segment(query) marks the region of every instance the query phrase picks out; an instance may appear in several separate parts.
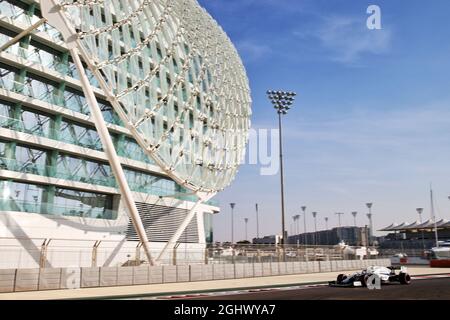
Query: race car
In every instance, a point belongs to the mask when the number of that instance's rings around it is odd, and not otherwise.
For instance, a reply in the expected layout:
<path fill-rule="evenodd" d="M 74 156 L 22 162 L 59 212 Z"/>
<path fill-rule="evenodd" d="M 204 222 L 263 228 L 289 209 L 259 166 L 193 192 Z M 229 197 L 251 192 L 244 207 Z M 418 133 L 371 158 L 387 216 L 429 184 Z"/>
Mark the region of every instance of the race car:
<path fill-rule="evenodd" d="M 403 266 L 399 267 L 391 267 L 371 266 L 359 272 L 350 275 L 340 274 L 337 276 L 337 280 L 329 282 L 329 286 L 342 287 L 366 287 L 369 281 L 371 280 L 371 276 L 374 275 L 380 279 L 380 283 L 383 284 L 397 282 L 401 284 L 409 285 L 411 282 L 411 276 L 407 273 L 407 268 Z M 397 275 L 396 270 L 400 270 Z"/>

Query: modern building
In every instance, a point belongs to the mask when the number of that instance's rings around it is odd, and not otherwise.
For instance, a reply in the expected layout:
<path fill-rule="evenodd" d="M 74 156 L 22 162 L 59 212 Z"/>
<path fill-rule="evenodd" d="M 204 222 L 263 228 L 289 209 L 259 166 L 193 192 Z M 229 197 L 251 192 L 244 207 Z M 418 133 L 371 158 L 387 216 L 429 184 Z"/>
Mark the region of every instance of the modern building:
<path fill-rule="evenodd" d="M 252 239 L 252 243 L 256 245 L 275 245 L 280 243 L 281 236 L 277 235 L 271 235 L 269 236 L 265 236 L 261 238 L 254 238 Z"/>
<path fill-rule="evenodd" d="M 349 245 L 356 246 L 366 246 L 368 243 L 369 231 L 369 227 L 362 227 L 349 226 L 345 227 L 339 227 L 333 228 L 329 230 L 323 230 L 315 232 L 305 233 L 288 237 L 288 244 L 327 245 L 335 245 L 342 241 Z"/>
<path fill-rule="evenodd" d="M 175 233 L 191 210 L 195 210 L 195 215 L 168 254 L 160 262 L 169 264 L 173 256 L 191 261 L 201 254 L 207 242 L 213 242 L 212 219 L 220 210 L 217 203 L 212 200 L 198 204 L 197 192 L 217 192 L 231 183 L 245 149 L 250 113 L 250 97 L 245 71 L 230 41 L 207 13 L 194 1 L 180 1 L 171 7 L 164 1 L 131 1 L 129 8 L 121 7 L 126 1 L 106 1 L 60 1 L 70 14 L 79 9 L 79 16 L 72 18 L 78 37 L 92 43 L 82 45 L 81 49 L 98 45 L 97 51 L 80 57 L 118 155 L 153 253 L 157 255 Z M 0 268 L 54 266 L 122 265 L 134 259 L 143 259 L 140 250 L 141 244 L 125 207 L 124 201 L 94 121 L 68 42 L 58 30 L 47 21 L 40 23 L 42 16 L 39 0 L 0 0 L 0 47 L 24 32 L 17 43 L 2 49 L 0 53 L 0 255 Z M 181 16 L 181 12 L 189 12 L 189 16 Z M 137 2 L 142 6 L 133 8 Z"/>

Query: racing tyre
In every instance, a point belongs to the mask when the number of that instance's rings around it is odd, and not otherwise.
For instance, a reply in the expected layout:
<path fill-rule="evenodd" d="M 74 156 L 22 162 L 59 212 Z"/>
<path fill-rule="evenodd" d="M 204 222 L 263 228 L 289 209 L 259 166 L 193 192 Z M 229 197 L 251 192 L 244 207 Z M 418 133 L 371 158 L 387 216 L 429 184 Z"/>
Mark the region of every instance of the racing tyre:
<path fill-rule="evenodd" d="M 348 277 L 344 274 L 339 274 L 337 277 L 337 283 L 339 284 L 343 282 L 341 281 L 343 281 Z"/>
<path fill-rule="evenodd" d="M 365 274 L 362 278 L 361 276 L 361 280 L 360 280 L 363 287 L 367 287 L 367 283 L 370 276 L 367 274 Z"/>
<path fill-rule="evenodd" d="M 409 274 L 407 273 L 403 273 L 403 272 L 399 274 L 399 281 L 401 284 L 408 285 L 411 283 L 411 278 Z"/>

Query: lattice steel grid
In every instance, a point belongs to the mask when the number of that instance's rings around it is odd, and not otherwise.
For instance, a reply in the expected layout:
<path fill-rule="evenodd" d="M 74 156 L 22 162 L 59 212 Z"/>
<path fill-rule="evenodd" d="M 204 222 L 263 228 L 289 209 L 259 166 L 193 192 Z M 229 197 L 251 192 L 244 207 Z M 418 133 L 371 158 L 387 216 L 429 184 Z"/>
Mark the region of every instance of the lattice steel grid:
<path fill-rule="evenodd" d="M 76 31 L 80 45 L 90 58 L 89 65 L 124 122 L 137 135 L 136 139 L 147 152 L 169 175 L 189 189 L 196 191 L 214 192 L 222 189 L 231 183 L 244 156 L 251 116 L 251 98 L 245 70 L 235 48 L 224 32 L 204 9 L 194 0 L 103 0 L 75 1 L 60 1 L 61 8 Z"/>

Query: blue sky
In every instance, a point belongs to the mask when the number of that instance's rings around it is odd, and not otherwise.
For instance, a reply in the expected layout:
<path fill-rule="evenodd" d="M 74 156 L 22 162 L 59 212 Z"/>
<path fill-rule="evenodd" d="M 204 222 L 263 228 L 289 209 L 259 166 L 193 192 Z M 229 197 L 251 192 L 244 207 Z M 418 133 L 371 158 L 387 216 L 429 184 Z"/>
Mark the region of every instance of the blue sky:
<path fill-rule="evenodd" d="M 225 30 L 238 49 L 249 76 L 253 102 L 252 127 L 257 128 L 277 128 L 276 115 L 264 95 L 267 89 L 281 89 L 297 91 L 298 96 L 294 107 L 284 120 L 284 133 L 286 196 L 286 227 L 289 231 L 293 215 L 299 213 L 301 204 L 307 206 L 308 229 L 313 230 L 311 211 L 318 211 L 318 228 L 324 228 L 324 216 L 330 217 L 329 226 L 337 226 L 336 212 L 344 212 L 343 223 L 350 225 L 353 221 L 350 212 L 358 211 L 358 225 L 367 224 L 365 202 L 373 202 L 374 225 L 376 229 L 397 221 L 414 221 L 418 219 L 415 208 L 424 207 L 424 218 L 430 217 L 429 183 L 433 183 L 437 217 L 450 218 L 450 201 L 446 198 L 450 193 L 450 93 L 450 2 L 446 0 L 421 1 L 385 0 L 200 0 L 200 2 Z M 214 218 L 215 236 L 219 242 L 230 238 L 230 215 L 229 202 L 236 202 L 235 217 L 235 239 L 244 239 L 244 216 L 249 218 L 249 238 L 255 235 L 255 202 L 260 206 L 260 233 L 265 235 L 281 233 L 280 210 L 279 176 L 260 176 L 258 165 L 242 165 L 235 182 L 219 195 L 222 212 Z M 366 28 L 367 8 L 371 3 L 381 7 L 382 30 L 370 30 Z"/>

